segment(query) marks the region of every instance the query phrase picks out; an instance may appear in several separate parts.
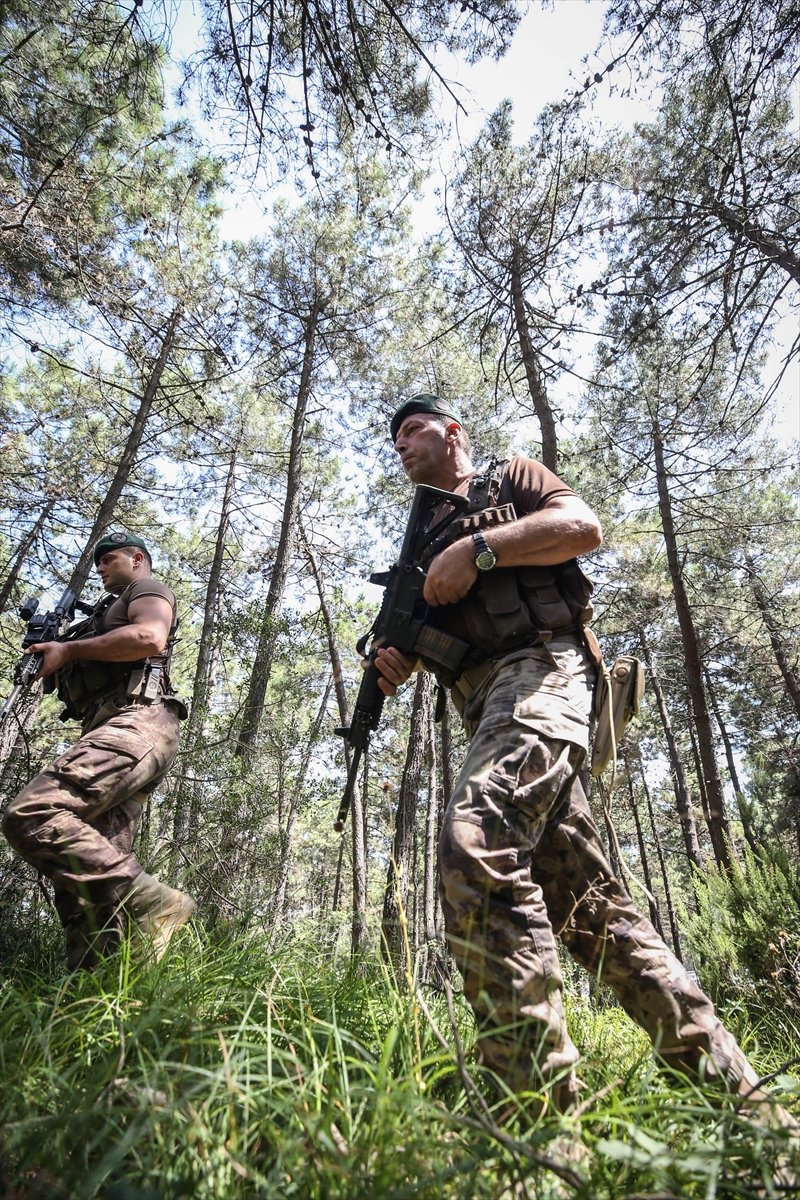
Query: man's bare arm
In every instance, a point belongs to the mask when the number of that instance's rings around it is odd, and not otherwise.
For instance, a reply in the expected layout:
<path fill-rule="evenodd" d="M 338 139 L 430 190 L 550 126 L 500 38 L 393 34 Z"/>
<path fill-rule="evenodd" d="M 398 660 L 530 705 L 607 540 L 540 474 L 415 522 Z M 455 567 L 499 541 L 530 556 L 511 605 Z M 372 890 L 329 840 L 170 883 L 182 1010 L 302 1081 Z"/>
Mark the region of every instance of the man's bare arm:
<path fill-rule="evenodd" d="M 483 532 L 497 559 L 498 567 L 557 565 L 594 549 L 602 542 L 601 525 L 593 512 L 578 496 L 553 497 L 541 510 Z M 427 603 L 434 605 L 453 603 L 465 596 L 479 574 L 474 564 L 475 550 L 472 539 L 468 537 L 456 542 L 438 554 L 429 567 L 423 595 Z"/>
<path fill-rule="evenodd" d="M 166 647 L 172 622 L 172 607 L 163 596 L 147 595 L 134 600 L 128 608 L 129 624 L 96 637 L 67 642 L 54 641 L 30 646 L 25 653 L 41 653 L 43 657 L 42 668 L 37 678 L 51 674 L 71 662 L 85 660 L 116 662 L 135 661 L 163 653 Z"/>

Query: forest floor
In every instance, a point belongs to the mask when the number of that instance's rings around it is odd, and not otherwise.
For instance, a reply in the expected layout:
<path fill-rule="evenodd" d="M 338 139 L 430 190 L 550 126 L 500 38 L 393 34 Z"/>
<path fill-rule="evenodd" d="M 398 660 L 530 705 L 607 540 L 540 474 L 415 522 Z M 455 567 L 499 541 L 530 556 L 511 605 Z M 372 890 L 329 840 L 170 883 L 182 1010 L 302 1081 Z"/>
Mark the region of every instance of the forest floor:
<path fill-rule="evenodd" d="M 504 1097 L 473 1059 L 473 1024 L 460 996 L 395 984 L 377 960 L 354 967 L 297 944 L 272 954 L 257 938 L 210 943 L 191 928 L 181 932 L 162 963 L 150 966 L 128 948 L 93 974 L 64 976 L 54 953 L 47 970 L 18 963 L 0 988 L 0 1194 L 15 1200 L 291 1200 L 556 1200 L 677 1200 L 800 1195 L 800 1139 L 751 1119 L 726 1095 L 655 1069 L 648 1041 L 620 1010 L 568 995 L 570 1029 L 583 1054 L 581 1069 L 585 1092 L 578 1119 L 563 1119 L 542 1107 L 543 1096 Z M 789 1109 L 800 1110 L 800 1082 L 783 1067 L 799 1061 L 800 1034 L 739 1012 L 725 1014 L 751 1058 Z"/>

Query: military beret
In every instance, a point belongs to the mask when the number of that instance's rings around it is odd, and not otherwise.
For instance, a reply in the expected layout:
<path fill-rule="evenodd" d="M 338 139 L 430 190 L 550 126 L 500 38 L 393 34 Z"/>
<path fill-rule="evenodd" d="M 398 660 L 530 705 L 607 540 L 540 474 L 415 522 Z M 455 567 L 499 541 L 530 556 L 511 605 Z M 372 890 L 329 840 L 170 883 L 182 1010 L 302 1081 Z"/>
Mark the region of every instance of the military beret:
<path fill-rule="evenodd" d="M 423 393 L 414 396 L 405 402 L 395 413 L 391 420 L 390 427 L 392 442 L 395 442 L 401 425 L 405 418 L 416 413 L 424 413 L 435 414 L 450 417 L 462 425 L 462 419 L 456 408 L 449 401 L 444 401 L 432 394 Z"/>
<path fill-rule="evenodd" d="M 93 555 L 95 567 L 97 566 L 101 557 L 108 552 L 125 547 L 133 547 L 147 552 L 146 544 L 139 536 L 119 531 L 106 533 L 95 545 Z"/>

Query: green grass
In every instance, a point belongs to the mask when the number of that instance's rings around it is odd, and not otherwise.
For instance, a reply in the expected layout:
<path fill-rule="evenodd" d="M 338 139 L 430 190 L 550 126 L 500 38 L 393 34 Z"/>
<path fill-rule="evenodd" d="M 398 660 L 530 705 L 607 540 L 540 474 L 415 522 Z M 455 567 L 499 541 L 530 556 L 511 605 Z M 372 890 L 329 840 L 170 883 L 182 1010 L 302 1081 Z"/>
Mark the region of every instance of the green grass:
<path fill-rule="evenodd" d="M 751 1124 L 708 1089 L 665 1077 L 652 1066 L 647 1039 L 615 1008 L 596 1011 L 586 1001 L 571 1000 L 570 1025 L 584 1055 L 585 1098 L 581 1120 L 585 1179 L 547 1169 L 547 1159 L 578 1139 L 573 1124 L 551 1115 L 534 1115 L 539 1105 L 499 1094 L 471 1060 L 472 1020 L 458 1000 L 396 987 L 377 961 L 352 969 L 347 961 L 322 961 L 317 949 L 297 947 L 269 957 L 261 943 L 209 945 L 187 930 L 162 965 L 148 966 L 126 951 L 94 975 L 67 977 L 21 969 L 0 990 L 0 1107 L 6 1192 L 14 1200 L 171 1200 L 186 1196 L 202 1200 L 377 1200 L 499 1200 L 505 1194 L 533 1197 L 749 1197 L 785 1194 L 774 1181 L 774 1166 L 792 1153 L 786 1138 Z M 760 1069 L 769 1070 L 798 1052 L 798 1043 L 761 1049 Z"/>

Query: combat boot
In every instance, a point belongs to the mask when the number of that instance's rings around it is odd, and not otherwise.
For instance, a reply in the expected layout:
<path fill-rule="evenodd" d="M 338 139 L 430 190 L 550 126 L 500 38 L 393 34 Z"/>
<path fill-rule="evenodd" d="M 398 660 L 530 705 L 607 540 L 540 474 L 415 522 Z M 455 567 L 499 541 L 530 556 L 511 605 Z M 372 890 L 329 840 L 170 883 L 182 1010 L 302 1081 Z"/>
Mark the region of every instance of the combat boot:
<path fill-rule="evenodd" d="M 124 906 L 132 918 L 139 932 L 146 938 L 151 939 L 151 948 L 156 961 L 161 959 L 173 934 L 190 920 L 196 908 L 196 902 L 189 895 L 167 886 L 143 871 L 135 880 L 124 902 Z"/>

